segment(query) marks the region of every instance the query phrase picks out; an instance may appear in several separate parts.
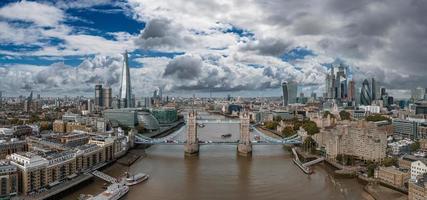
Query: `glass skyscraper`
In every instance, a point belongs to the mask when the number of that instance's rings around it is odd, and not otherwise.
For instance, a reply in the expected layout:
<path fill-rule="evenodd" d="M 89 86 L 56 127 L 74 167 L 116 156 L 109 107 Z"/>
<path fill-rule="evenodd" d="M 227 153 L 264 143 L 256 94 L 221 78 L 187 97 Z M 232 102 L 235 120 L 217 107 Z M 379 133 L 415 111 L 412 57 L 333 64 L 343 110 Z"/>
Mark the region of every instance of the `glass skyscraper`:
<path fill-rule="evenodd" d="M 372 99 L 371 95 L 371 91 L 372 91 L 368 80 L 366 79 L 365 79 L 362 84 L 361 92 L 360 97 L 360 103 L 363 105 L 371 105 Z"/>
<path fill-rule="evenodd" d="M 292 104 L 297 103 L 297 96 L 298 90 L 298 86 L 296 82 L 291 82 L 287 83 L 288 99 L 288 104 Z"/>
<path fill-rule="evenodd" d="M 282 83 L 283 99 L 283 106 L 287 106 L 288 104 L 288 97 L 289 99 L 288 94 L 288 86 L 286 81 L 285 81 L 283 82 Z"/>
<path fill-rule="evenodd" d="M 121 81 L 121 85 L 119 93 L 120 95 L 120 108 L 125 108 L 132 107 L 131 88 L 130 76 L 130 72 L 128 64 L 128 55 L 127 50 L 123 55 L 124 59 L 122 71 Z"/>

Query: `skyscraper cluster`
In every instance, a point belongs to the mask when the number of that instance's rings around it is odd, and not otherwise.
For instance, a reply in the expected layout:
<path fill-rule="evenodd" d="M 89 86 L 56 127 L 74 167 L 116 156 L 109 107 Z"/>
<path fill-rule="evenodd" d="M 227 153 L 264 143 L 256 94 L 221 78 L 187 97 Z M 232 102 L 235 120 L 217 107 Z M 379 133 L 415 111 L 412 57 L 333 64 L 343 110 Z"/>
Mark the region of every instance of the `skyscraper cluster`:
<path fill-rule="evenodd" d="M 326 90 L 325 97 L 328 99 L 334 99 L 339 103 L 346 101 L 349 102 L 353 101 L 355 98 L 355 85 L 354 81 L 349 81 L 348 69 L 344 66 L 341 64 L 337 67 L 333 66 L 331 69 L 330 74 L 326 74 Z M 338 71 L 335 71 L 336 68 L 338 68 Z M 347 86 L 350 84 L 350 87 Z"/>

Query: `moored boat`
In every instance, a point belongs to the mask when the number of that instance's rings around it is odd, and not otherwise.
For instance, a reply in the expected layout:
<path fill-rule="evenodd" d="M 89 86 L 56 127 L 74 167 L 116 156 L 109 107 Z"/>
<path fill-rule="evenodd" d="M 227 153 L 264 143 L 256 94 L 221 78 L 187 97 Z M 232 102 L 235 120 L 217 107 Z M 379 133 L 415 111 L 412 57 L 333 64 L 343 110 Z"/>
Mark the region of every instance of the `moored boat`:
<path fill-rule="evenodd" d="M 128 175 L 127 173 L 127 176 L 125 180 L 125 184 L 129 186 L 131 186 L 142 182 L 148 179 L 149 177 L 149 175 L 144 173 L 140 173 L 133 175 Z"/>
<path fill-rule="evenodd" d="M 115 184 L 110 185 L 105 191 L 95 196 L 87 198 L 87 200 L 117 200 L 124 196 L 124 195 L 128 193 L 129 189 L 130 188 L 126 185 L 118 183 L 113 183 Z"/>

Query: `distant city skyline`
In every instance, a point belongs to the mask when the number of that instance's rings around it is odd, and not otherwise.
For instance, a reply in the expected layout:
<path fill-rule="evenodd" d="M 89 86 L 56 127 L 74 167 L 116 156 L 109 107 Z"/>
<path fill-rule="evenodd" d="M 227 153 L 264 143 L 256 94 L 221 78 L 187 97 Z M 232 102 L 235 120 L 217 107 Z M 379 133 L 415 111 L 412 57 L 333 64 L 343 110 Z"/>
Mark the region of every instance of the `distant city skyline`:
<path fill-rule="evenodd" d="M 194 92 L 203 95 L 224 96 L 231 93 L 235 96 L 280 96 L 282 81 L 293 82 L 307 86 L 302 89 L 307 95 L 314 91 L 320 96 L 324 91 L 324 79 L 331 65 L 341 63 L 351 67 L 352 76 L 358 88 L 364 79 L 375 78 L 377 85 L 398 91 L 396 97 L 410 97 L 410 91 L 418 86 L 427 88 L 426 69 L 426 44 L 422 42 L 425 38 L 425 13 L 423 8 L 427 8 L 427 3 L 420 1 L 411 1 L 386 3 L 381 1 L 359 2 L 344 4 L 330 0 L 320 3 L 316 1 L 297 2 L 287 1 L 253 1 L 242 7 L 239 1 L 218 2 L 213 0 L 210 5 L 189 1 L 152 1 L 145 0 L 103 1 L 12 1 L 0 2 L 0 89 L 8 96 L 25 95 L 31 91 L 51 96 L 63 96 L 69 94 L 91 96 L 95 84 L 105 84 L 112 88 L 114 97 L 119 94 L 122 57 L 121 53 L 128 49 L 132 89 L 135 96 L 149 96 L 156 88 L 163 88 L 164 94 L 179 96 L 191 96 Z M 222 10 L 219 15 L 216 10 Z"/>

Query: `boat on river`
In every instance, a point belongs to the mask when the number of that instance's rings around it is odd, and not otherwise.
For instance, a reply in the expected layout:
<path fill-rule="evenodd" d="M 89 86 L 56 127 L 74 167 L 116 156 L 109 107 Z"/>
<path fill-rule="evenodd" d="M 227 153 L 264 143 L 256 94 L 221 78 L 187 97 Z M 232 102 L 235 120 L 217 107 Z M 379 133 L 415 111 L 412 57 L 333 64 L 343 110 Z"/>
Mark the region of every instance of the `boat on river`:
<path fill-rule="evenodd" d="M 125 184 L 128 186 L 136 185 L 137 184 L 147 180 L 149 177 L 149 175 L 144 173 L 139 173 L 134 175 L 130 175 L 127 173 L 126 172 L 127 176 L 125 180 Z"/>
<path fill-rule="evenodd" d="M 101 193 L 95 196 L 87 195 L 86 196 L 82 195 L 81 196 L 79 199 L 84 200 L 118 200 L 128 193 L 129 189 L 129 186 L 126 185 L 121 183 L 114 183 L 107 187 L 107 189 Z"/>

